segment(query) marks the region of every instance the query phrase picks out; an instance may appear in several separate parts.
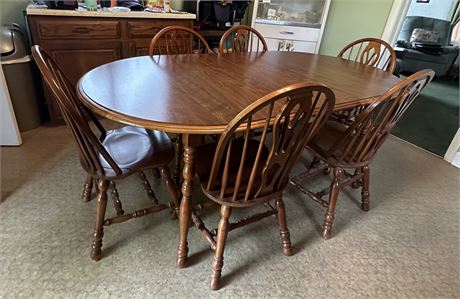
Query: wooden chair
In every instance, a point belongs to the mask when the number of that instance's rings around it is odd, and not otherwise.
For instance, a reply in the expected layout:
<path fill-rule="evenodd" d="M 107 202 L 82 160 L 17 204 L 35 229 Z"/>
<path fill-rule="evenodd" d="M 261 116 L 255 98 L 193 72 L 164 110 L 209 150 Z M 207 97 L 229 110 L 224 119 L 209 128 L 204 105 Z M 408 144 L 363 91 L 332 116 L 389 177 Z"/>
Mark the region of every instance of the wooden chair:
<path fill-rule="evenodd" d="M 396 67 L 396 54 L 391 45 L 383 40 L 375 38 L 362 38 L 350 43 L 341 50 L 337 57 L 358 62 L 375 67 L 393 73 Z"/>
<path fill-rule="evenodd" d="M 242 111 L 230 122 L 217 143 L 206 144 L 198 147 L 196 154 L 196 173 L 200 180 L 203 192 L 210 199 L 221 206 L 221 219 L 217 230 L 209 231 L 200 225 L 215 252 L 212 268 L 211 289 L 218 289 L 223 263 L 223 254 L 228 232 L 234 229 L 272 215 L 276 215 L 280 230 L 284 255 L 291 255 L 291 245 L 282 198 L 282 193 L 288 182 L 288 175 L 307 142 L 327 119 L 333 109 L 335 97 L 332 91 L 325 86 L 317 83 L 297 83 L 275 91 L 259 99 Z M 267 211 L 230 223 L 229 218 L 233 208 L 247 208 L 265 204 Z M 261 136 L 257 138 L 252 138 L 251 131 L 256 125 L 263 128 Z M 275 207 L 271 206 L 270 201 L 275 201 Z M 214 155 L 214 160 L 208 159 Z M 193 218 L 198 217 L 193 213 Z"/>
<path fill-rule="evenodd" d="M 159 31 L 153 38 L 150 44 L 149 51 L 149 55 L 153 58 L 154 55 L 169 55 L 192 54 L 211 54 L 213 53 L 208 44 L 200 34 L 189 28 L 181 26 L 168 26 Z M 180 191 L 181 183 L 181 165 L 183 146 L 182 141 L 182 137 L 179 133 L 174 139 L 176 156 L 175 157 L 175 163 L 174 178 L 176 186 Z"/>
<path fill-rule="evenodd" d="M 149 50 L 149 54 L 151 57 L 155 55 L 169 55 L 192 54 L 209 54 L 213 53 L 206 41 L 199 33 L 189 28 L 182 26 L 168 26 L 159 31 L 153 38 L 150 44 Z"/>
<path fill-rule="evenodd" d="M 317 135 L 308 143 L 308 148 L 315 156 L 308 170 L 292 178 L 291 182 L 301 191 L 317 202 L 327 208 L 324 225 L 323 238 L 330 239 L 336 203 L 340 189 L 350 185 L 354 188 L 362 187 L 362 197 L 361 208 L 365 211 L 369 211 L 369 166 L 374 156 L 389 135 L 392 128 L 425 86 L 432 80 L 435 73 L 431 70 L 423 70 L 407 78 L 396 85 L 361 112 L 350 125 L 346 125 L 331 118 L 319 131 Z M 306 178 L 319 173 L 329 168 L 333 168 L 333 178 L 330 186 L 318 192 L 314 192 L 303 188 L 301 181 Z M 344 169 L 355 169 L 353 174 Z M 326 195 L 330 196 L 328 200 L 322 199 Z"/>
<path fill-rule="evenodd" d="M 261 34 L 256 30 L 248 26 L 242 25 L 238 25 L 240 26 L 235 26 L 226 31 L 221 38 L 219 45 L 219 53 L 242 52 L 264 52 L 268 51 L 268 48 L 266 42 Z"/>
<path fill-rule="evenodd" d="M 159 169 L 162 176 L 166 183 L 171 198 L 170 205 L 177 211 L 179 202 L 176 190 L 167 165 L 172 161 L 174 154 L 172 143 L 165 133 L 157 131 L 150 131 L 140 128 L 127 126 L 107 132 L 94 115 L 79 102 L 73 86 L 59 67 L 38 45 L 32 47 L 32 54 L 42 74 L 44 80 L 51 90 L 66 122 L 78 147 L 80 156 L 80 162 L 88 177 L 87 184 L 95 178 L 98 182 L 98 195 L 96 213 L 96 223 L 92 245 L 91 258 L 96 261 L 101 258 L 103 227 L 116 223 L 120 223 L 136 217 L 142 216 L 168 208 L 167 204 L 159 204 L 143 172 L 148 169 Z M 136 173 L 138 173 L 152 202 L 152 206 L 129 213 L 124 213 L 114 182 Z M 107 200 L 107 191 L 110 185 L 112 186 L 112 197 L 117 216 L 105 219 Z M 92 120 L 99 131 L 99 137 L 93 132 L 87 120 L 87 115 Z"/>
<path fill-rule="evenodd" d="M 375 38 L 362 38 L 350 43 L 341 50 L 337 57 L 358 62 L 384 70 L 391 73 L 394 73 L 397 63 L 396 54 L 392 46 L 383 40 Z M 351 109 L 335 112 L 333 113 L 333 117 L 345 123 L 349 123 L 353 121 L 353 117 L 357 114 L 363 111 L 366 107 L 366 105 L 362 105 Z"/>

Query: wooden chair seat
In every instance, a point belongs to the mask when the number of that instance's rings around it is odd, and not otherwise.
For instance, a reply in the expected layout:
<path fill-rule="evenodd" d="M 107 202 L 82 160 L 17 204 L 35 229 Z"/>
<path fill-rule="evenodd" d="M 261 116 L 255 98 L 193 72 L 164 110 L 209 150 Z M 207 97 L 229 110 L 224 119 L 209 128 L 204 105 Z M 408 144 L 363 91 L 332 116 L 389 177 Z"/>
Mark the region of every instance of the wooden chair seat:
<path fill-rule="evenodd" d="M 336 144 L 344 134 L 348 128 L 347 126 L 340 122 L 335 121 L 331 115 L 331 120 L 327 121 L 323 127 L 319 130 L 317 135 L 311 140 L 307 146 L 307 148 L 314 152 L 319 157 L 324 160 L 327 159 L 328 163 L 333 167 L 345 167 L 354 168 L 365 165 L 368 162 L 363 162 L 357 161 L 357 163 L 350 161 L 352 154 L 356 148 L 356 144 L 351 145 L 350 149 L 347 153 L 345 157 L 340 157 L 345 151 L 345 144 L 343 143 Z M 342 163 L 343 158 L 347 160 L 347 163 Z"/>
<path fill-rule="evenodd" d="M 174 156 L 174 149 L 171 141 L 166 133 L 158 131 L 153 131 L 131 126 L 126 126 L 115 130 L 107 131 L 106 137 L 103 141 L 102 144 L 112 158 L 119 167 L 122 172 L 121 176 L 126 176 L 144 169 L 152 169 L 167 164 L 173 160 Z M 99 158 L 107 178 L 113 178 L 117 176 L 113 169 L 100 153 Z"/>
<path fill-rule="evenodd" d="M 334 144 L 346 130 L 346 127 L 334 121 L 327 121 L 314 137 L 313 137 L 308 146 L 313 148 L 312 149 L 316 152 L 323 156 L 327 155 L 327 152 L 331 149 Z"/>

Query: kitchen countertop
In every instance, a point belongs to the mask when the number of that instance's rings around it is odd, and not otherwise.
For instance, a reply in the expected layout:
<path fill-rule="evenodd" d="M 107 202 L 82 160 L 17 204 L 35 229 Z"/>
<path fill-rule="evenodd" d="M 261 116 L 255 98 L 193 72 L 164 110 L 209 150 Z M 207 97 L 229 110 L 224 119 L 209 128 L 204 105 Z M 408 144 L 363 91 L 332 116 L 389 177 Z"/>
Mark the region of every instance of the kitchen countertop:
<path fill-rule="evenodd" d="M 189 13 L 159 13 L 139 11 L 121 12 L 99 11 L 70 10 L 49 9 L 45 8 L 37 8 L 31 5 L 29 5 L 26 10 L 27 15 L 57 16 L 89 17 L 107 17 L 114 18 L 112 17 L 125 18 L 134 18 L 157 19 L 196 19 L 196 15 Z"/>

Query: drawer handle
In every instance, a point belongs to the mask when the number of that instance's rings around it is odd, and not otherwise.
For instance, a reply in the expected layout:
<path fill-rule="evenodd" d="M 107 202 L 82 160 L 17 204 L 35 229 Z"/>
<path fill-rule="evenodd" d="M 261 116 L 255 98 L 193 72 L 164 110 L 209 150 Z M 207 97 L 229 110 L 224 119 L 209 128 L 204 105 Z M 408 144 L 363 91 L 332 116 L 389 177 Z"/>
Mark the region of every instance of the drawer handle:
<path fill-rule="evenodd" d="M 294 33 L 295 32 L 289 31 L 280 31 L 280 34 L 293 35 Z"/>
<path fill-rule="evenodd" d="M 77 27 L 71 32 L 75 33 L 86 34 L 90 32 L 90 30 L 88 28 L 84 27 Z"/>

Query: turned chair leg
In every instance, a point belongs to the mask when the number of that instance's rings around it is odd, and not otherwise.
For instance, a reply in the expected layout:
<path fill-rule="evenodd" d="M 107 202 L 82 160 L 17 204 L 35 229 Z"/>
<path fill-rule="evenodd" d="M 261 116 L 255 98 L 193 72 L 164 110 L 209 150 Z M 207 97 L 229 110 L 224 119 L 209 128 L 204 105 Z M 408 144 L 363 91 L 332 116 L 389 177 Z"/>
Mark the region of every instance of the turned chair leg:
<path fill-rule="evenodd" d="M 333 180 L 331 184 L 329 198 L 329 203 L 327 209 L 324 225 L 323 238 L 327 240 L 331 237 L 332 224 L 333 224 L 335 208 L 338 196 L 340 189 L 340 180 L 343 175 L 343 169 L 338 167 L 334 169 L 333 177 L 334 175 Z"/>
<path fill-rule="evenodd" d="M 166 184 L 168 192 L 170 196 L 170 205 L 173 211 L 177 218 L 179 215 L 179 211 L 180 203 L 178 193 L 171 175 L 170 171 L 168 167 L 163 167 L 161 168 L 160 169 L 160 173 Z"/>
<path fill-rule="evenodd" d="M 229 229 L 229 218 L 231 214 L 231 207 L 223 205 L 221 208 L 221 219 L 219 223 L 217 235 L 217 243 L 216 247 L 215 254 L 212 264 L 211 289 L 216 291 L 219 287 L 219 285 L 223 264 L 223 257 L 225 245 Z"/>
<path fill-rule="evenodd" d="M 109 181 L 101 179 L 99 182 L 99 193 L 97 201 L 96 214 L 96 223 L 93 238 L 91 254 L 91 258 L 96 261 L 100 260 L 101 256 L 102 245 L 103 231 L 103 227 L 105 215 L 107 204 L 107 190 L 109 186 Z"/>
<path fill-rule="evenodd" d="M 122 208 L 122 204 L 119 198 L 119 195 L 114 181 L 111 181 L 110 185 L 111 189 L 111 196 L 113 203 L 115 209 L 118 216 L 125 214 Z"/>
<path fill-rule="evenodd" d="M 92 190 L 93 186 L 93 180 L 92 176 L 88 175 L 87 175 L 83 190 L 82 197 L 82 202 L 89 202 L 91 199 Z"/>
<path fill-rule="evenodd" d="M 362 191 L 361 196 L 362 194 L 362 203 L 361 207 L 363 211 L 368 211 L 369 209 L 369 196 L 370 198 L 369 189 L 369 182 L 370 174 L 369 167 L 370 166 L 366 165 L 362 167 L 362 171 L 364 175 L 362 181 Z"/>
<path fill-rule="evenodd" d="M 155 194 L 151 187 L 151 186 L 144 172 L 142 170 L 140 173 L 139 171 L 139 176 L 143 184 L 144 188 L 147 193 L 147 194 L 150 199 L 154 204 L 158 204 L 158 199 L 157 199 Z"/>
<path fill-rule="evenodd" d="M 287 225 L 285 208 L 283 200 L 280 198 L 276 200 L 276 204 L 277 214 L 276 213 L 278 224 L 279 224 L 280 232 L 282 243 L 283 254 L 287 256 L 293 255 L 292 254 L 291 243 L 290 238 L 290 234 Z"/>

